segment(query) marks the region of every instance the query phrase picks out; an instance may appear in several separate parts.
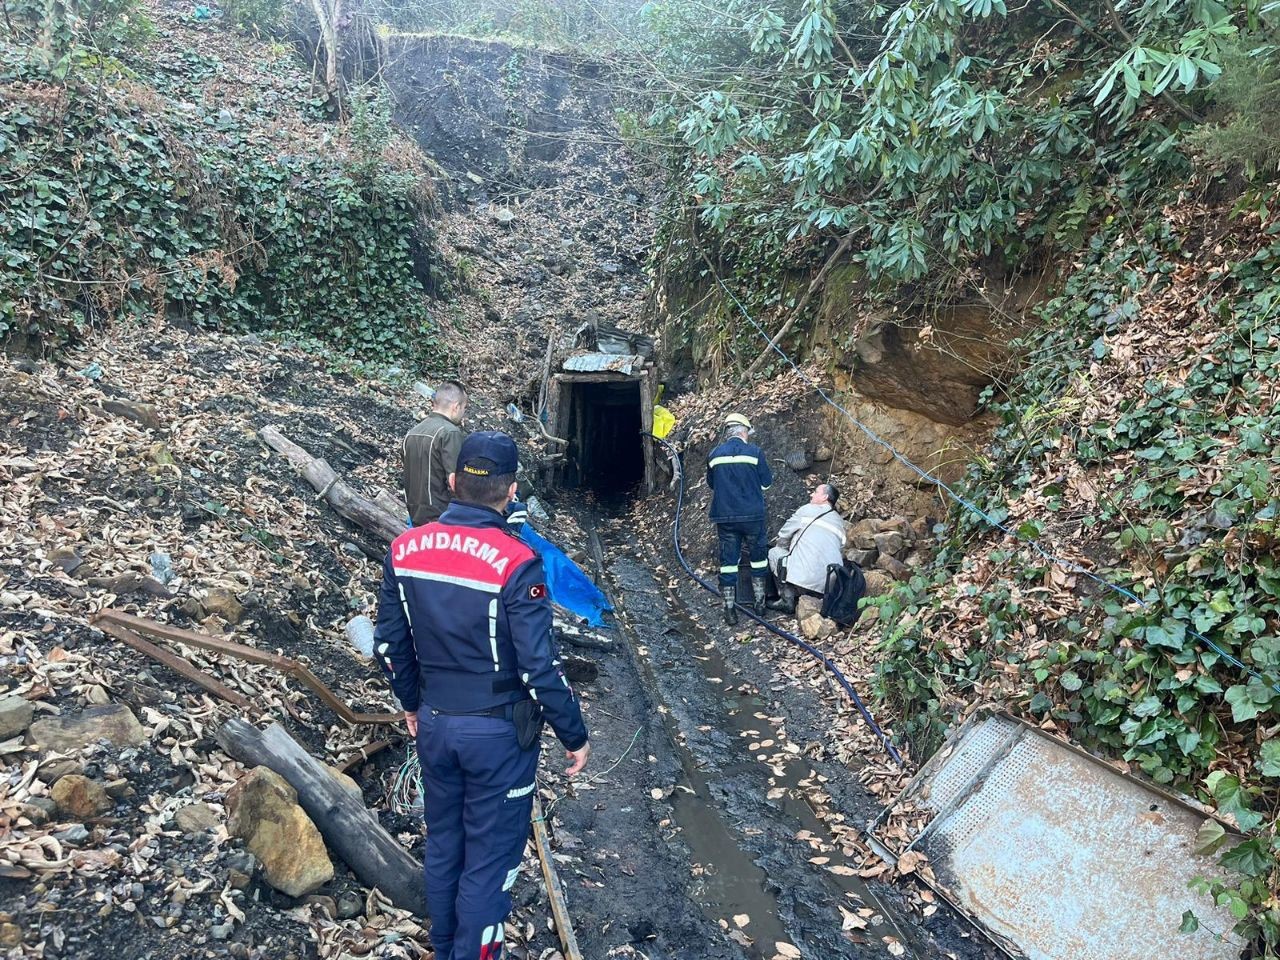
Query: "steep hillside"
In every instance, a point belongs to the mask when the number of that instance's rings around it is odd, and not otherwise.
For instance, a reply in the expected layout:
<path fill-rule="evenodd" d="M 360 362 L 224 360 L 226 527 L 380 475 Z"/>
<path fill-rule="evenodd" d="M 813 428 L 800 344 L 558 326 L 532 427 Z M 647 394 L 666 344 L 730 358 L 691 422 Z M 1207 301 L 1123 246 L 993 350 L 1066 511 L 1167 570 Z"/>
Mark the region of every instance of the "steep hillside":
<path fill-rule="evenodd" d="M 23 6 L 0 34 L 0 147 L 7 173 L 0 188 L 0 336 L 12 347 L 40 354 L 125 317 L 257 331 L 284 329 L 372 357 L 431 359 L 439 307 L 427 297 L 445 278 L 433 270 L 430 222 L 433 194 L 425 158 L 389 126 L 384 102 L 373 92 L 356 92 L 348 104 L 352 122 L 332 123 L 330 99 L 284 45 L 241 38 L 182 4 L 121 5 L 96 21 L 79 21 L 71 12 L 57 31 Z"/>

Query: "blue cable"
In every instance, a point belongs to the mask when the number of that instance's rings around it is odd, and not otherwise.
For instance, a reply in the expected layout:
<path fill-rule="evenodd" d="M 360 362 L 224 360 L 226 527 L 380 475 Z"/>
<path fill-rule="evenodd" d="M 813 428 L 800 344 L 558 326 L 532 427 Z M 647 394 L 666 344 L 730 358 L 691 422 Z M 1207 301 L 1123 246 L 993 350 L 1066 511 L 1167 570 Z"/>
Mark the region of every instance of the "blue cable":
<path fill-rule="evenodd" d="M 947 484 L 902 455 L 889 443 L 860 421 L 843 406 L 827 394 L 820 385 L 808 377 L 799 365 L 786 353 L 751 315 L 733 292 L 717 274 L 713 273 L 717 283 L 725 292 L 750 324 L 766 341 L 771 348 L 828 404 L 838 411 L 871 440 L 889 452 L 893 458 L 928 482 L 936 486 L 960 505 L 996 529 L 1030 547 L 1046 561 L 1083 576 L 1148 610 L 1153 609 L 1151 604 L 1128 589 L 1105 579 L 1073 562 L 1052 554 L 1040 545 L 1039 541 L 1023 538 L 955 491 Z M 1184 623 L 1186 633 L 1198 640 L 1227 662 L 1280 693 L 1280 685 L 1247 665 L 1212 640 Z"/>
<path fill-rule="evenodd" d="M 882 730 L 848 679 L 826 654 L 797 636 L 778 627 L 756 614 L 749 608 L 739 604 L 739 609 L 771 632 L 798 646 L 815 658 L 833 675 L 860 712 L 862 716 L 899 768 L 904 768 L 904 762 L 888 737 Z M 670 442 L 662 438 L 646 434 L 666 449 L 671 458 L 678 482 L 676 508 L 672 528 L 673 545 L 677 559 L 689 577 L 713 595 L 719 595 L 718 588 L 699 576 L 685 558 L 680 543 L 680 530 L 685 490 L 684 475 L 677 451 Z"/>

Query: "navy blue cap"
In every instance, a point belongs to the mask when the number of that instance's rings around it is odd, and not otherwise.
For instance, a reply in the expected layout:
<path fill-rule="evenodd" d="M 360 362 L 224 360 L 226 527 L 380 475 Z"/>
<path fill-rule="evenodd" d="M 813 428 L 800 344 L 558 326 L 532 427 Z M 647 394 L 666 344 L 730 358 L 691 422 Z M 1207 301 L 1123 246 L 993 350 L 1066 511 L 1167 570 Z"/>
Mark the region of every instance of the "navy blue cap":
<path fill-rule="evenodd" d="M 476 476 L 485 476 L 515 473 L 518 468 L 518 452 L 515 442 L 505 433 L 498 431 L 478 431 L 468 435 L 463 442 L 458 456 L 457 471 Z"/>

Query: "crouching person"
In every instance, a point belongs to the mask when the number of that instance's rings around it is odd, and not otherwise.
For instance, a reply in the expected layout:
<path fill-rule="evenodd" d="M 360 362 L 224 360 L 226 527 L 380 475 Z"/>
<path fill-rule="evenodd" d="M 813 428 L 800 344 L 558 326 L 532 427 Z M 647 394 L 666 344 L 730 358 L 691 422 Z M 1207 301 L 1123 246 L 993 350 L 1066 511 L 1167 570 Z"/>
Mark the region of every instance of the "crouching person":
<path fill-rule="evenodd" d="M 425 858 L 426 898 L 431 920 L 430 935 L 437 960 L 498 960 L 503 954 L 504 926 L 530 826 L 544 715 L 565 748 L 570 777 L 583 769 L 590 751 L 587 731 L 575 696 L 561 670 L 552 635 L 552 615 L 540 558 L 508 531 L 503 512 L 514 496 L 517 450 L 513 439 L 499 432 L 472 433 L 460 447 L 450 503 L 439 520 L 407 531 L 394 541 L 384 564 L 374 651 L 405 712 L 406 726 L 415 739 L 423 775 L 427 840 Z"/>
<path fill-rule="evenodd" d="M 832 483 L 821 483 L 814 491 L 809 502 L 801 507 L 784 523 L 768 556 L 770 569 L 777 583 L 780 599 L 768 604 L 770 609 L 794 614 L 800 593 L 821 597 L 826 585 L 828 565 L 843 563 L 843 550 L 845 542 L 845 523 L 836 508 L 840 492 Z"/>

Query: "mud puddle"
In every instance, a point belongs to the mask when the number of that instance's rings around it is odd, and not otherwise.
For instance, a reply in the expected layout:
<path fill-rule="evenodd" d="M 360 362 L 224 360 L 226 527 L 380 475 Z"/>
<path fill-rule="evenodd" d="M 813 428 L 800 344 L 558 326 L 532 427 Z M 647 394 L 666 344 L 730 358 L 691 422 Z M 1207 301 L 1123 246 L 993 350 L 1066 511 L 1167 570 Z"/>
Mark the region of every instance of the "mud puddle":
<path fill-rule="evenodd" d="M 635 558 L 633 546 L 620 542 L 613 544 L 615 555 L 605 565 L 626 637 L 675 746 L 684 778 L 669 793 L 671 816 L 697 865 L 688 892 L 708 918 L 733 932 L 745 915 L 741 930 L 750 940 L 736 938 L 750 957 L 774 956 L 778 942 L 795 944 L 807 955 L 883 956 L 886 937 L 907 946 L 913 939 L 904 935 L 804 798 L 806 789 L 825 779 L 804 760 L 800 746 L 789 741 L 757 689 L 729 666 L 705 631 Z"/>

